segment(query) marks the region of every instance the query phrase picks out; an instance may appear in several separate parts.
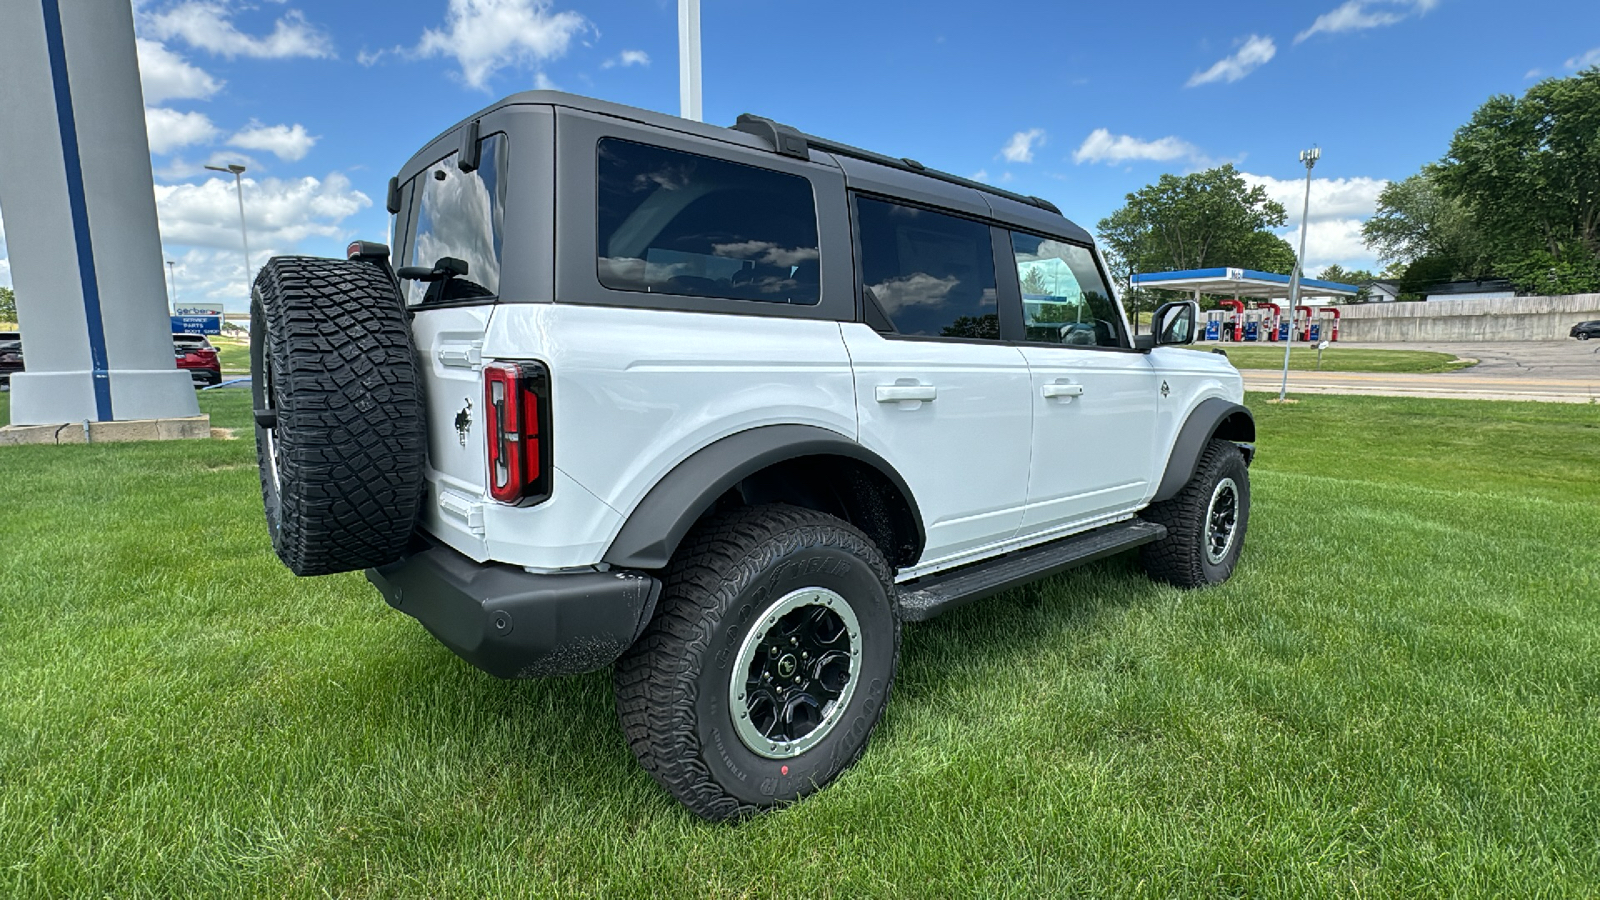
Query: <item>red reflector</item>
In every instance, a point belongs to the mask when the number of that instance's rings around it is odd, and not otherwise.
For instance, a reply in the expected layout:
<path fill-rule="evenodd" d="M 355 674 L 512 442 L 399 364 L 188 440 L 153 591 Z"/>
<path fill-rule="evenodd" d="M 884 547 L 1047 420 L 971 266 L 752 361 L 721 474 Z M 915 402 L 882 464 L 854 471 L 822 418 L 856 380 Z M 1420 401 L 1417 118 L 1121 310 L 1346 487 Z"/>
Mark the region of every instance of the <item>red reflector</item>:
<path fill-rule="evenodd" d="M 362 241 L 351 242 L 347 247 L 347 259 L 355 259 L 361 254 L 362 248 Z"/>
<path fill-rule="evenodd" d="M 548 384 L 544 367 L 537 363 L 494 363 L 484 367 L 488 469 L 487 477 L 490 496 L 499 502 L 512 503 L 534 498 L 541 499 L 548 494 L 548 452 L 543 442 L 549 438 L 541 427 L 541 413 L 548 413 L 539 404 Z"/>

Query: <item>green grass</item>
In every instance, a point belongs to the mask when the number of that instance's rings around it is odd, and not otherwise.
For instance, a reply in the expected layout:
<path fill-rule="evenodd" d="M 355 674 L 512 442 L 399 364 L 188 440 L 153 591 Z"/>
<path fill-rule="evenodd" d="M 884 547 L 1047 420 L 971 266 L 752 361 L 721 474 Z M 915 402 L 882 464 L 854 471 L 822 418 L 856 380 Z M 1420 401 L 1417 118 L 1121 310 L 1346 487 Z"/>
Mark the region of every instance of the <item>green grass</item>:
<path fill-rule="evenodd" d="M 1333 346 L 1322 353 L 1321 370 L 1337 372 L 1424 373 L 1453 371 L 1472 366 L 1473 362 L 1463 361 L 1451 354 L 1426 351 L 1355 349 Z M 1209 344 L 1199 350 L 1209 353 L 1212 346 L 1222 348 L 1238 369 L 1283 369 L 1284 345 Z M 1313 370 L 1317 368 L 1317 352 L 1314 346 L 1295 346 L 1291 352 L 1290 369 L 1295 370 Z"/>
<path fill-rule="evenodd" d="M 222 370 L 226 373 L 247 374 L 250 370 L 250 355 L 248 338 L 239 338 L 227 336 L 212 336 L 209 341 L 218 349 Z"/>
<path fill-rule="evenodd" d="M 1596 896 L 1600 884 L 1600 528 L 1600 409 L 1582 406 L 1307 396 L 1287 408 L 1256 403 L 1262 433 L 1248 548 L 1233 582 L 1189 594 L 1148 583 L 1127 559 L 1111 560 L 907 628 L 894 699 L 862 762 L 813 799 L 736 827 L 693 820 L 637 767 L 616 730 L 607 674 L 510 683 L 476 673 L 378 598 L 358 574 L 297 581 L 268 550 L 249 441 L 0 448 L 0 896 L 1052 897 L 1059 896 Z M 200 395 L 218 427 L 249 426 L 243 391 Z"/>

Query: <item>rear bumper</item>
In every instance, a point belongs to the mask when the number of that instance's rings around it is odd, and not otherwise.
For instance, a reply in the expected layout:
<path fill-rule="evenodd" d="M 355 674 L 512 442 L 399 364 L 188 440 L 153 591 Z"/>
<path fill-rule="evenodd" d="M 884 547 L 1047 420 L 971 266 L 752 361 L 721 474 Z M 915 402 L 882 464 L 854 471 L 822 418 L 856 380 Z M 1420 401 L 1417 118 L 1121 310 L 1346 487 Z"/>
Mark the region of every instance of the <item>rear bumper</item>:
<path fill-rule="evenodd" d="M 615 661 L 634 641 L 652 616 L 662 583 L 651 575 L 633 570 L 589 571 L 537 574 L 507 564 L 479 564 L 448 547 L 430 544 L 389 565 L 366 571 L 369 580 L 393 607 L 416 618 L 441 642 L 471 664 L 501 678 L 525 678 L 578 673 L 601 669 Z"/>

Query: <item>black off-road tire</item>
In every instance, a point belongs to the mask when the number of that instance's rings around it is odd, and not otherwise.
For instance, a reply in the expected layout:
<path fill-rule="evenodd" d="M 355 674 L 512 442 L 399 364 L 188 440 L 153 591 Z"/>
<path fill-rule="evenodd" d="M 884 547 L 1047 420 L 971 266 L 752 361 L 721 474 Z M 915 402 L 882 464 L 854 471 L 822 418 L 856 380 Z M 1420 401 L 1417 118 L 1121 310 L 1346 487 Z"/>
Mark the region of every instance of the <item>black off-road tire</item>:
<path fill-rule="evenodd" d="M 367 262 L 301 257 L 275 257 L 258 274 L 252 296 L 251 359 L 258 459 L 268 528 L 276 555 L 297 575 L 321 575 L 379 566 L 397 560 L 412 534 L 424 494 L 427 444 L 424 400 L 404 307 L 386 271 Z"/>
<path fill-rule="evenodd" d="M 1141 563 L 1150 578 L 1182 588 L 1196 588 L 1223 583 L 1230 577 L 1237 563 L 1248 526 L 1250 490 L 1247 466 L 1240 448 L 1228 441 L 1211 440 L 1202 454 L 1192 478 L 1176 496 L 1150 506 L 1140 515 L 1145 520 L 1163 525 L 1169 530 L 1165 539 L 1141 547 Z M 1224 481 L 1232 482 L 1237 502 L 1229 541 L 1224 553 L 1216 554 L 1206 527 L 1208 519 L 1220 510 L 1212 503 Z"/>
<path fill-rule="evenodd" d="M 825 786 L 859 757 L 887 702 L 899 651 L 899 622 L 894 610 L 892 572 L 875 544 L 850 524 L 821 513 L 780 504 L 743 508 L 706 519 L 685 540 L 667 571 L 660 606 L 642 638 L 615 666 L 616 704 L 626 740 L 646 771 L 694 813 L 709 820 L 731 820 L 801 798 Z M 816 587 L 844 598 L 858 622 L 860 659 L 853 677 L 856 688 L 814 746 L 782 759 L 753 753 L 734 720 L 741 712 L 729 691 L 744 640 L 759 629 L 761 642 L 783 627 L 763 617 L 775 604 Z"/>

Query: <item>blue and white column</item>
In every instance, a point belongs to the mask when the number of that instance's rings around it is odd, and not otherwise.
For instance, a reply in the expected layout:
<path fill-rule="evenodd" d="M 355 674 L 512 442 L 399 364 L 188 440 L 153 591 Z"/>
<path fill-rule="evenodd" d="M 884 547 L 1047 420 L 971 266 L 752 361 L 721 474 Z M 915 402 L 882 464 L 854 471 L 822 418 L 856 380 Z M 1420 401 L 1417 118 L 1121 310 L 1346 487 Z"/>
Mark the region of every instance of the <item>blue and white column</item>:
<path fill-rule="evenodd" d="M 12 377 L 11 423 L 20 425 L 196 416 L 198 408 L 190 374 L 175 367 L 131 6 L 126 0 L 0 0 L 0 198 L 27 370 Z"/>

